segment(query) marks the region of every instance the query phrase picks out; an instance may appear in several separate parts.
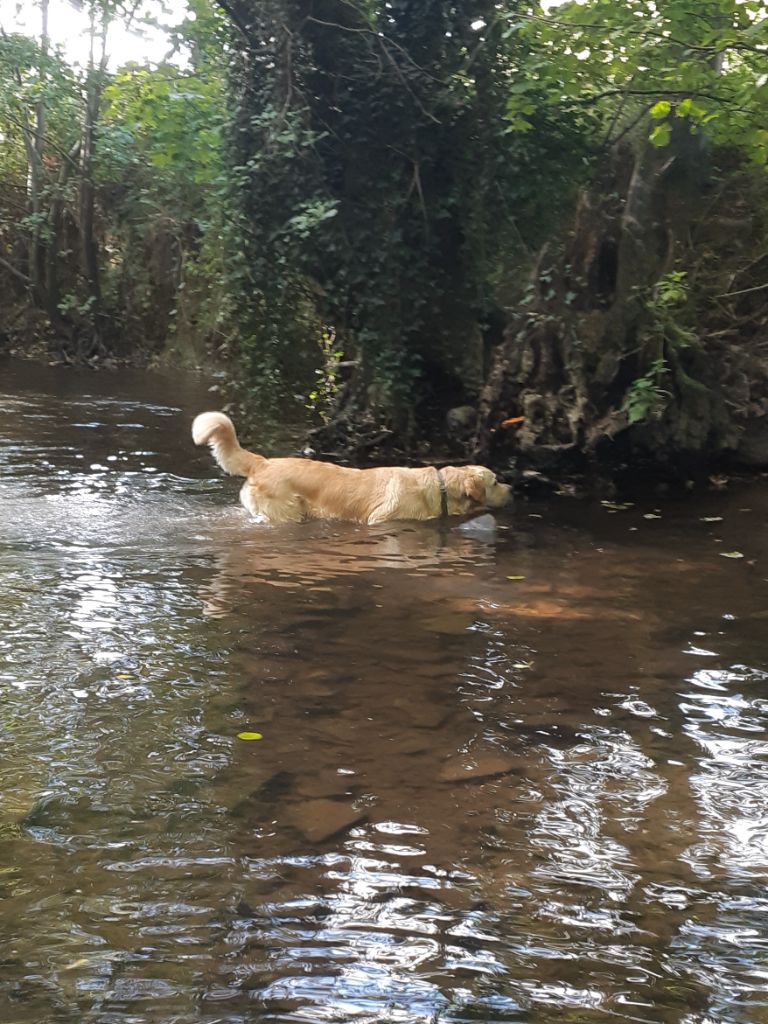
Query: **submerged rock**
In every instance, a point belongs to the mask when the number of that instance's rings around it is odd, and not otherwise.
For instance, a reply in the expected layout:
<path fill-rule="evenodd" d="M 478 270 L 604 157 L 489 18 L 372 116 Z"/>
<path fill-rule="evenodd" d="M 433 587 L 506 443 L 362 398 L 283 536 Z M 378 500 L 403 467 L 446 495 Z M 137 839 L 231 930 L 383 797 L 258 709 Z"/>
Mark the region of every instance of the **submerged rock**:
<path fill-rule="evenodd" d="M 497 528 L 497 523 L 495 517 L 490 514 L 485 514 L 463 523 L 456 528 L 458 532 L 482 540 L 491 540 L 495 539 Z"/>
<path fill-rule="evenodd" d="M 451 711 L 439 703 L 437 699 L 431 700 L 420 691 L 416 691 L 410 699 L 405 697 L 393 699 L 391 706 L 394 712 L 408 722 L 409 726 L 421 729 L 432 730 L 439 728 L 450 717 Z"/>
<path fill-rule="evenodd" d="M 490 752 L 477 755 L 468 755 L 461 758 L 455 758 L 449 761 L 444 765 L 439 774 L 440 779 L 447 782 L 476 781 L 513 772 L 516 767 L 515 759 L 503 754 Z"/>
<path fill-rule="evenodd" d="M 289 823 L 295 828 L 311 843 L 321 843 L 365 820 L 367 816 L 364 812 L 358 811 L 351 805 L 328 799 L 314 799 L 295 805 L 288 818 Z"/>

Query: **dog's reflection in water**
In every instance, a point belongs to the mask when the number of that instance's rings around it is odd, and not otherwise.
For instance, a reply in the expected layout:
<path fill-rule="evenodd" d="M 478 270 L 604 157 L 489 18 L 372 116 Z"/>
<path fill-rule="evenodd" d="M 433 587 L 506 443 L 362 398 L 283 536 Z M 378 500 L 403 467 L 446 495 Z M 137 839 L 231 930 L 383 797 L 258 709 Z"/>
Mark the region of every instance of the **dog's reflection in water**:
<path fill-rule="evenodd" d="M 362 527 L 346 524 L 319 522 L 299 525 L 287 524 L 275 527 L 248 525 L 235 540 L 228 531 L 226 548 L 216 558 L 217 573 L 201 590 L 206 616 L 223 617 L 256 596 L 255 590 L 267 586 L 275 599 L 275 591 L 330 591 L 336 588 L 348 594 L 352 578 L 361 588 L 383 585 L 378 575 L 403 574 L 413 580 L 409 590 L 418 590 L 422 600 L 434 600 L 438 593 L 465 591 L 478 571 L 495 563 L 495 547 L 464 536 L 441 521 L 427 523 L 399 524 L 395 527 Z M 421 593 L 420 580 L 427 584 L 428 594 Z M 456 580 L 457 574 L 463 577 L 461 585 Z"/>

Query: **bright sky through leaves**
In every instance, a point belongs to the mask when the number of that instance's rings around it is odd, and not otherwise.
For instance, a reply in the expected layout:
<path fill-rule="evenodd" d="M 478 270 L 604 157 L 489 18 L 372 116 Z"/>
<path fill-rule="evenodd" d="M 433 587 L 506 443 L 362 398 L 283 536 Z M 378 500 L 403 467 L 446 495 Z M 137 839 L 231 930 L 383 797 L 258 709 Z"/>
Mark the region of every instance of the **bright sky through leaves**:
<path fill-rule="evenodd" d="M 153 26 L 142 23 L 140 17 L 135 20 L 130 31 L 125 31 L 124 18 L 117 16 L 110 27 L 108 41 L 109 64 L 111 69 L 129 61 L 156 63 L 163 60 L 169 52 L 170 44 L 165 32 Z M 88 32 L 89 20 L 87 10 L 78 10 L 67 0 L 50 0 L 49 19 L 49 33 L 54 46 L 60 46 L 69 62 L 85 65 L 88 57 Z M 7 33 L 17 32 L 38 37 L 41 23 L 39 4 L 24 0 L 0 0 L 0 27 Z M 143 5 L 140 15 L 148 14 L 166 24 L 177 24 L 186 13 L 186 0 L 151 0 Z"/>

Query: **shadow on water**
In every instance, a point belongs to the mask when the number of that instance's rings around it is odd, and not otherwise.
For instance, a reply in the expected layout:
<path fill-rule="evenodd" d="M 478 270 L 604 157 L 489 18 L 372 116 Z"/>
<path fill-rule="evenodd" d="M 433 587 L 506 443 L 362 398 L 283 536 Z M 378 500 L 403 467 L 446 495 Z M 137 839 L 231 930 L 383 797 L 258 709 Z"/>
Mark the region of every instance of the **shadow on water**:
<path fill-rule="evenodd" d="M 613 1020 L 691 1024 L 768 1022 L 768 684 L 764 484 L 666 507 L 521 506 L 481 541 L 436 523 L 369 528 L 329 523 L 273 528 L 251 524 L 236 504 L 237 482 L 221 480 L 188 440 L 190 417 L 211 402 L 198 381 L 147 374 L 102 376 L 0 363 L 0 663 L 2 755 L 0 759 L 0 1018 L 4 1023 L 211 1024 L 218 1022 L 595 1022 Z"/>

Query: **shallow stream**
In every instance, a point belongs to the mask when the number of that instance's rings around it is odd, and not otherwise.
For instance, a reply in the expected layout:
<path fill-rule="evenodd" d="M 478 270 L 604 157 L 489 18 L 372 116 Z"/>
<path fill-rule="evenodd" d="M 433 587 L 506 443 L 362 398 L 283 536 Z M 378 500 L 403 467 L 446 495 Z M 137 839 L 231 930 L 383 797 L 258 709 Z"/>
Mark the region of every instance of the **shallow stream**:
<path fill-rule="evenodd" d="M 250 523 L 237 503 L 237 489 L 189 439 L 191 417 L 213 403 L 203 381 L 154 374 L 93 374 L 5 361 L 0 373 L 0 1022 L 12 1024 L 235 1024 L 249 1022 L 464 1024 L 470 1022 L 707 1024 L 768 1023 L 768 482 L 703 492 L 682 502 L 619 508 L 561 498 L 499 514 L 497 534 L 472 536 L 436 523 L 368 528 L 331 522 L 272 528 Z"/>

